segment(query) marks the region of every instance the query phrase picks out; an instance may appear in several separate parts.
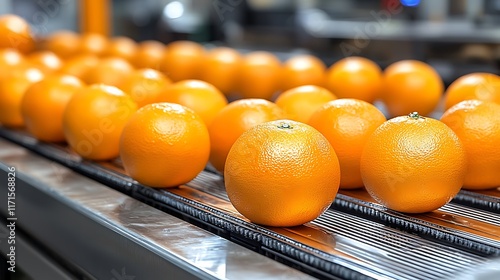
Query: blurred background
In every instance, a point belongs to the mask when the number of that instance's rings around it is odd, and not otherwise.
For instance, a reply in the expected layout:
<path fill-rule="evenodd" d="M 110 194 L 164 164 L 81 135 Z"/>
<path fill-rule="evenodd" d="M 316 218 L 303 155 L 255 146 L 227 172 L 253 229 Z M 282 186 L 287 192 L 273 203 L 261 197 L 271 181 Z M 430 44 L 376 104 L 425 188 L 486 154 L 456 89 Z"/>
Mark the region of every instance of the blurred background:
<path fill-rule="evenodd" d="M 461 75 L 473 72 L 483 72 L 500 73 L 500 0 L 313 0 L 113 0 L 110 18 L 113 36 L 124 35 L 139 41 L 156 40 L 166 43 L 181 39 L 188 39 L 208 45 L 225 45 L 242 50 L 270 50 L 283 59 L 298 53 L 309 53 L 317 56 L 329 65 L 343 57 L 355 55 L 370 58 L 383 67 L 402 59 L 416 59 L 424 61 L 435 67 L 447 85 Z M 43 36 L 55 31 L 65 29 L 79 31 L 79 0 L 23 0 L 9 1 L 1 0 L 0 13 L 12 12 L 25 18 L 31 23 L 37 36 Z"/>

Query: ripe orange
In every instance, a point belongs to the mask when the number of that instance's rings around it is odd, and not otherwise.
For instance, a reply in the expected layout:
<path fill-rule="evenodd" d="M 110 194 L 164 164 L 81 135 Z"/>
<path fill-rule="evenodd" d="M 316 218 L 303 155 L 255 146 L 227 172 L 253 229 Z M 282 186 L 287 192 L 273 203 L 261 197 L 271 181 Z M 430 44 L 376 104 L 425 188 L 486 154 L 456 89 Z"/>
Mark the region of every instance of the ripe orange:
<path fill-rule="evenodd" d="M 460 190 L 464 181 L 467 168 L 466 156 L 464 148 L 456 134 L 442 122 L 429 118 L 424 118 L 415 113 L 409 115 L 393 118 L 384 123 L 375 130 L 366 142 L 361 158 L 361 175 L 366 189 L 375 200 L 390 209 L 410 213 L 421 213 L 435 210 L 449 202 Z"/>
<path fill-rule="evenodd" d="M 80 39 L 79 35 L 72 31 L 65 30 L 63 31 L 59 31 L 51 34 L 46 40 L 44 45 L 46 50 L 50 51 L 54 53 L 59 57 L 63 59 L 66 59 L 76 54 L 79 50 Z"/>
<path fill-rule="evenodd" d="M 284 110 L 289 118 L 296 121 L 307 123 L 314 112 L 320 108 L 323 105 L 328 102 L 336 99 L 336 96 L 325 88 L 317 86 L 310 85 L 308 86 L 301 86 L 282 92 L 277 98 L 275 102 L 278 106 Z"/>
<path fill-rule="evenodd" d="M 22 98 L 26 90 L 30 85 L 43 79 L 45 74 L 40 69 L 27 66 L 21 66 L 12 70 L 10 74 L 4 77 L 0 82 L 0 123 L 7 127 L 22 127 L 24 123 L 20 108 Z"/>
<path fill-rule="evenodd" d="M 455 80 L 447 89 L 445 95 L 445 110 L 462 101 L 467 100 L 474 99 L 486 101 L 492 101 L 500 104 L 500 77 L 494 74 L 488 73 L 472 73 L 463 76 Z"/>
<path fill-rule="evenodd" d="M 310 55 L 297 55 L 292 57 L 285 61 L 283 65 L 282 82 L 282 89 L 286 90 L 300 86 L 307 85 L 325 86 L 326 71 L 326 67 L 324 63 L 318 58 L 314 56 Z"/>
<path fill-rule="evenodd" d="M 327 138 L 337 154 L 339 160 L 341 172 L 340 188 L 345 189 L 351 189 L 364 187 L 360 172 L 360 160 L 363 149 L 368 138 L 376 128 L 386 121 L 385 115 L 373 105 L 367 102 L 356 99 L 336 99 L 325 104 L 313 114 L 308 123 L 319 131 Z"/>
<path fill-rule="evenodd" d="M 215 86 L 227 96 L 231 96 L 236 90 L 236 84 L 237 72 L 242 60 L 240 53 L 232 48 L 224 47 L 217 47 L 207 52 L 201 67 L 200 79 L 209 83 Z"/>
<path fill-rule="evenodd" d="M 92 54 L 80 54 L 67 59 L 59 70 L 58 72 L 61 73 L 71 75 L 77 77 L 84 80 L 89 70 L 94 69 L 99 63 L 100 59 L 96 55 Z"/>
<path fill-rule="evenodd" d="M 201 116 L 208 127 L 218 112 L 224 108 L 228 103 L 226 98 L 217 88 L 210 84 L 199 80 L 185 80 L 174 83 L 164 88 L 159 97 L 158 102 L 166 102 L 179 104 L 187 107 L 191 109 Z"/>
<path fill-rule="evenodd" d="M 133 72 L 120 86 L 120 87 L 125 93 L 129 94 L 132 98 L 137 104 L 139 108 L 145 105 L 157 102 L 162 91 L 171 83 L 170 79 L 166 77 L 163 73 L 153 69 L 138 69 Z"/>
<path fill-rule="evenodd" d="M 335 197 L 339 187 L 340 173 L 338 160 L 335 152 L 325 137 L 315 129 L 305 124 L 289 120 L 278 120 L 257 125 L 243 133 L 233 145 L 227 157 L 224 175 L 226 189 L 229 199 L 237 211 L 254 223 L 270 226 L 283 227 L 300 225 L 311 221 L 328 209 Z"/>
<path fill-rule="evenodd" d="M 165 103 L 156 103 L 144 106 L 135 113 L 124 127 L 120 142 L 120 156 L 127 173 L 139 183 L 153 187 L 174 187 L 188 182 L 195 178 L 204 168 L 208 161 L 210 146 L 208 131 L 202 119 L 192 110 L 179 104 Z"/>
<path fill-rule="evenodd" d="M 388 111 L 391 116 L 395 116 L 406 115 L 417 110 L 423 116 L 429 115 L 437 106 L 443 94 L 444 86 L 439 74 L 429 65 L 423 62 L 412 60 L 404 60 L 392 64 L 386 68 L 383 74 L 383 85 L 381 97 L 386 106 Z"/>
<path fill-rule="evenodd" d="M 165 47 L 162 43 L 153 40 L 143 41 L 143 42 L 139 43 L 132 60 L 132 64 L 137 68 L 149 68 L 157 70 L 160 70 L 161 66 L 161 62 L 164 55 Z"/>
<path fill-rule="evenodd" d="M 28 22 L 24 19 L 16 15 L 10 14 L 0 15 L 0 48 L 13 48 L 18 50 L 23 53 L 29 53 L 34 49 L 35 45 L 35 41 L 33 37 L 31 32 L 31 28 Z"/>
<path fill-rule="evenodd" d="M 137 43 L 133 40 L 127 37 L 119 36 L 120 37 L 115 37 L 109 40 L 106 50 L 104 55 L 108 57 L 117 57 L 122 58 L 132 63 L 135 55 L 137 51 Z"/>
<path fill-rule="evenodd" d="M 108 44 L 108 39 L 104 35 L 96 33 L 85 33 L 80 36 L 79 48 L 78 53 L 80 54 L 84 53 L 85 54 L 93 54 L 99 56 L 101 56 L 105 54 Z"/>
<path fill-rule="evenodd" d="M 282 67 L 281 63 L 277 57 L 271 53 L 263 51 L 257 51 L 246 54 L 243 58 L 238 74 L 237 82 L 238 84 L 238 90 L 243 98 L 260 98 L 270 100 L 272 99 L 274 94 L 280 89 L 281 83 L 281 75 Z"/>
<path fill-rule="evenodd" d="M 6 76 L 9 75 L 13 68 L 14 68 L 24 63 L 25 61 L 24 57 L 18 50 L 14 49 L 0 49 L 0 79 L 1 79 Z"/>
<path fill-rule="evenodd" d="M 66 105 L 73 94 L 83 88 L 83 83 L 76 77 L 65 75 L 55 75 L 47 77 L 40 81 L 31 85 L 26 91 L 21 102 L 21 111 L 27 130 L 36 138 L 41 141 L 58 142 L 65 141 L 62 126 L 63 112 Z"/>
<path fill-rule="evenodd" d="M 275 104 L 269 101 L 262 99 L 241 99 L 230 103 L 217 114 L 209 127 L 210 140 L 211 144 L 210 163 L 219 171 L 223 173 L 227 155 L 232 145 L 241 134 L 255 125 L 266 122 L 286 118 L 285 112 Z"/>
<path fill-rule="evenodd" d="M 73 95 L 67 104 L 63 114 L 63 131 L 67 142 L 74 151 L 84 158 L 94 160 L 107 160 L 115 158 L 119 155 L 119 141 L 121 133 L 125 124 L 132 114 L 137 110 L 137 106 L 130 96 L 115 87 L 99 84 L 87 86 Z"/>
<path fill-rule="evenodd" d="M 327 70 L 327 83 L 326 88 L 340 98 L 351 98 L 363 100 L 367 102 L 372 103 L 380 97 L 382 85 L 382 70 L 376 63 L 366 58 L 360 57 L 347 57 L 336 62 Z"/>
<path fill-rule="evenodd" d="M 37 67 L 47 73 L 50 73 L 58 70 L 63 66 L 63 61 L 54 53 L 50 51 L 36 51 L 26 56 L 27 62 L 32 64 L 33 66 Z"/>
<path fill-rule="evenodd" d="M 499 174 L 500 168 L 500 104 L 488 101 L 470 100 L 466 100 L 454 105 L 443 114 L 441 121 L 447 125 L 457 134 L 463 145 L 467 155 L 468 167 L 463 188 L 475 190 L 495 188 L 500 186 L 500 178 Z"/>
<path fill-rule="evenodd" d="M 96 84 L 101 83 L 107 85 L 114 86 L 118 86 L 126 80 L 133 73 L 134 69 L 132 65 L 123 58 L 108 57 L 100 60 L 96 66 L 88 70 L 84 77 L 84 81 L 88 84 Z"/>
<path fill-rule="evenodd" d="M 161 62 L 161 67 L 168 77 L 172 79 L 175 82 L 188 79 L 199 79 L 201 66 L 205 53 L 203 46 L 195 42 L 187 41 L 176 41 L 168 44 L 167 46 Z"/>

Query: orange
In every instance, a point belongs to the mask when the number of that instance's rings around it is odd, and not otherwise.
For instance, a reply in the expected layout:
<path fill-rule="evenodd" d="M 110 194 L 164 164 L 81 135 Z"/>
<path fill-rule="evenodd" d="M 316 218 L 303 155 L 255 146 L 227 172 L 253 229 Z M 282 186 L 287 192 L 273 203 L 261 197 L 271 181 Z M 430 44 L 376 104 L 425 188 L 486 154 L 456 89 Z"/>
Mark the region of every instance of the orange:
<path fill-rule="evenodd" d="M 198 43 L 189 41 L 176 41 L 168 44 L 164 53 L 161 63 L 161 67 L 166 74 L 170 78 L 175 82 L 187 79 L 199 79 L 201 66 L 205 53 L 203 46 Z"/>
<path fill-rule="evenodd" d="M 313 114 L 308 123 L 319 131 L 327 138 L 337 154 L 339 160 L 341 172 L 340 189 L 351 189 L 364 187 L 360 172 L 360 160 L 363 149 L 368 138 L 376 128 L 386 121 L 385 115 L 373 105 L 367 102 L 356 99 L 336 99 L 325 104 Z"/>
<path fill-rule="evenodd" d="M 174 83 L 166 87 L 159 96 L 159 102 L 169 102 L 183 105 L 191 109 L 201 116 L 207 126 L 209 126 L 217 113 L 225 107 L 228 103 L 226 98 L 217 88 L 210 84 L 199 80 L 186 80 Z"/>
<path fill-rule="evenodd" d="M 282 89 L 286 90 L 300 86 L 307 85 L 325 86 L 326 71 L 326 67 L 324 63 L 318 58 L 314 56 L 305 54 L 303 55 L 297 55 L 292 57 L 285 61 L 283 65 L 282 84 Z"/>
<path fill-rule="evenodd" d="M 109 40 L 106 50 L 104 55 L 110 57 L 117 57 L 125 59 L 131 63 L 137 51 L 137 43 L 133 40 L 127 37 L 119 36 L 120 37 L 115 37 Z"/>
<path fill-rule="evenodd" d="M 227 157 L 224 176 L 226 190 L 230 201 L 237 211 L 254 223 L 269 226 L 282 227 L 297 226 L 313 220 L 329 208 L 335 197 L 339 187 L 340 173 L 338 160 L 335 152 L 325 137 L 319 132 L 308 125 L 290 120 L 278 120 L 257 125 L 243 133 L 233 145 Z"/>
<path fill-rule="evenodd" d="M 74 76 L 79 78 L 84 79 L 89 71 L 90 70 L 95 68 L 99 63 L 100 59 L 96 55 L 92 54 L 79 54 L 67 59 L 59 70 L 58 72 Z"/>
<path fill-rule="evenodd" d="M 144 106 L 135 113 L 124 127 L 120 142 L 120 156 L 127 173 L 139 183 L 153 187 L 174 187 L 188 182 L 195 178 L 204 168 L 208 161 L 210 146 L 208 131 L 202 119 L 192 110 L 179 104 L 165 103 L 156 103 Z"/>
<path fill-rule="evenodd" d="M 132 98 L 116 87 L 99 84 L 87 86 L 73 95 L 67 104 L 63 114 L 63 130 L 65 138 L 70 147 L 78 154 L 84 158 L 94 160 L 107 160 L 115 158 L 119 155 L 119 142 L 121 133 L 125 124 L 133 113 L 137 111 L 137 106 Z"/>
<path fill-rule="evenodd" d="M 361 174 L 365 187 L 371 196 L 381 204 L 390 209 L 408 213 L 421 213 L 435 210 L 449 202 L 460 190 L 464 180 L 467 168 L 466 156 L 464 148 L 456 134 L 442 122 L 431 118 L 423 118 L 416 113 L 412 113 L 407 116 L 396 117 L 385 122 L 374 131 L 367 141 L 361 157 Z"/>
<path fill-rule="evenodd" d="M 89 69 L 86 73 L 84 77 L 84 81 L 89 84 L 95 84 L 100 83 L 112 86 L 118 86 L 126 80 L 133 73 L 134 69 L 132 65 L 126 60 L 122 58 L 109 57 L 101 59 L 95 67 Z"/>
<path fill-rule="evenodd" d="M 26 60 L 33 65 L 48 73 L 56 71 L 62 67 L 63 63 L 63 61 L 54 53 L 50 51 L 36 51 L 26 56 Z"/>
<path fill-rule="evenodd" d="M 149 104 L 154 103 L 159 100 L 159 97 L 163 89 L 164 89 L 171 83 L 170 79 L 166 77 L 163 73 L 153 69 L 138 69 L 133 72 L 120 86 L 120 87 L 125 93 L 129 94 L 132 98 L 137 104 L 139 108 L 145 105 Z"/>
<path fill-rule="evenodd" d="M 464 146 L 467 155 L 468 167 L 463 188 L 465 189 L 478 190 L 500 187 L 500 179 L 499 175 L 500 167 L 500 104 L 487 101 L 470 100 L 463 101 L 453 106 L 444 113 L 441 120 L 453 130 L 458 136 Z"/>
<path fill-rule="evenodd" d="M 348 57 L 340 60 L 331 65 L 327 72 L 327 82 L 326 87 L 333 93 L 340 98 L 351 98 L 363 100 L 367 102 L 372 103 L 380 97 L 382 85 L 382 70 L 376 63 L 366 58 L 360 57 Z"/>
<path fill-rule="evenodd" d="M 16 68 L 8 75 L 3 78 L 0 82 L 0 124 L 1 124 L 7 127 L 20 127 L 24 126 L 24 123 L 20 107 L 22 98 L 26 90 L 30 85 L 43 79 L 45 74 L 40 69 L 32 67 L 25 66 Z"/>
<path fill-rule="evenodd" d="M 210 140 L 211 144 L 210 163 L 219 171 L 223 173 L 227 155 L 232 145 L 241 134 L 255 125 L 266 122 L 286 118 L 284 111 L 275 104 L 269 101 L 262 99 L 241 99 L 230 103 L 217 114 L 209 127 Z"/>
<path fill-rule="evenodd" d="M 63 112 L 66 105 L 73 94 L 83 88 L 83 83 L 76 77 L 65 75 L 55 75 L 47 77 L 40 81 L 31 85 L 26 91 L 21 102 L 21 112 L 27 129 L 37 140 L 52 142 L 60 142 L 64 141 L 64 136 L 62 126 Z"/>
<path fill-rule="evenodd" d="M 63 31 L 59 31 L 51 34 L 46 40 L 44 45 L 46 50 L 50 51 L 54 53 L 62 59 L 66 59 L 76 54 L 79 50 L 80 39 L 79 35 L 72 31 L 64 30 Z"/>
<path fill-rule="evenodd" d="M 161 61 L 164 55 L 165 46 L 161 43 L 157 41 L 151 40 L 147 40 L 149 41 L 144 41 L 139 44 L 135 53 L 132 59 L 133 65 L 137 68 L 149 68 L 157 70 L 160 70 Z"/>
<path fill-rule="evenodd" d="M 284 110 L 290 119 L 301 122 L 306 123 L 308 122 L 313 113 L 326 103 L 336 99 L 335 95 L 326 89 L 322 87 L 311 85 L 306 86 L 301 86 L 282 92 L 277 98 L 275 102 L 278 106 Z"/>
<path fill-rule="evenodd" d="M 14 49 L 0 49 L 0 79 L 1 79 L 7 75 L 9 75 L 12 69 L 24 63 L 25 61 L 24 57 L 18 50 Z"/>
<path fill-rule="evenodd" d="M 237 72 L 242 59 L 240 53 L 232 48 L 224 47 L 217 47 L 207 52 L 205 57 L 201 66 L 201 70 L 200 79 L 213 85 L 223 92 L 227 96 L 231 96 L 236 90 L 236 84 Z"/>
<path fill-rule="evenodd" d="M 32 35 L 31 28 L 28 22 L 24 19 L 16 15 L 10 14 L 0 15 L 0 48 L 13 48 L 18 50 L 23 53 L 28 53 L 32 51 L 35 46 L 35 41 Z"/>
<path fill-rule="evenodd" d="M 237 82 L 238 84 L 238 90 L 243 98 L 261 98 L 271 100 L 276 92 L 280 89 L 281 83 L 281 76 L 282 66 L 280 61 L 274 54 L 263 51 L 257 51 L 246 54 L 243 58 L 238 74 Z"/>
<path fill-rule="evenodd" d="M 488 73 L 472 73 L 460 77 L 450 84 L 445 93 L 445 110 L 462 101 L 467 100 L 474 99 L 486 101 L 492 101 L 500 104 L 500 77 L 494 74 Z"/>
<path fill-rule="evenodd" d="M 96 33 L 85 33 L 80 36 L 79 48 L 78 53 L 93 54 L 98 55 L 96 56 L 101 56 L 105 54 L 108 44 L 108 40 L 104 35 Z"/>
<path fill-rule="evenodd" d="M 443 94 L 444 86 L 439 74 L 429 65 L 423 62 L 412 60 L 404 60 L 392 64 L 386 68 L 383 74 L 383 85 L 381 99 L 385 104 L 390 115 L 395 116 L 406 115 L 414 111 L 418 111 L 423 116 L 429 115 L 437 106 Z"/>

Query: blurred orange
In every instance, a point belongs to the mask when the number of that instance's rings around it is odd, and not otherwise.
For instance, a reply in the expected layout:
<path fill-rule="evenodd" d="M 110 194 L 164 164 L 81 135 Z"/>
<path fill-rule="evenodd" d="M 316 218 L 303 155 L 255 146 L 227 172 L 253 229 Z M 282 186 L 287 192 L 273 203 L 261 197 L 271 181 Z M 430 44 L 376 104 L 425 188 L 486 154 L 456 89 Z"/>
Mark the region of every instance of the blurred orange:
<path fill-rule="evenodd" d="M 87 72 L 84 77 L 84 81 L 88 84 L 96 84 L 101 83 L 107 85 L 114 86 L 118 86 L 126 80 L 133 73 L 134 69 L 132 65 L 123 58 L 110 57 L 106 58 L 102 58 L 95 67 L 91 68 Z"/>
<path fill-rule="evenodd" d="M 35 41 L 33 37 L 29 23 L 24 19 L 16 15 L 10 14 L 0 15 L 0 48 L 13 48 L 18 50 L 23 53 L 28 53 L 32 51 L 35 47 Z"/>
<path fill-rule="evenodd" d="M 468 168 L 466 174 L 463 189 L 478 190 L 496 188 L 500 186 L 500 175 L 499 177 L 500 166 L 500 104 L 488 101 L 472 100 L 465 100 L 447 109 L 441 118 L 441 121 L 450 127 L 457 135 L 464 146 L 465 151 L 467 155 Z"/>
<path fill-rule="evenodd" d="M 460 77 L 450 84 L 445 93 L 445 110 L 462 101 L 473 99 L 487 101 L 492 101 L 500 104 L 500 77 L 494 74 L 488 73 L 472 73 Z"/>
<path fill-rule="evenodd" d="M 19 50 L 6 48 L 7 49 L 0 49 L 0 80 L 7 75 L 9 75 L 13 68 L 14 68 L 24 63 L 25 61 L 24 56 L 18 51 Z"/>
<path fill-rule="evenodd" d="M 277 98 L 275 102 L 278 106 L 284 110 L 289 119 L 301 122 L 307 123 L 314 112 L 326 103 L 333 100 L 337 99 L 335 95 L 328 90 L 322 87 L 311 85 L 307 85 L 290 89 L 281 93 Z"/>
<path fill-rule="evenodd" d="M 161 61 L 163 60 L 165 45 L 157 41 L 150 40 L 144 41 L 139 43 L 132 60 L 133 64 L 136 68 L 149 68 L 157 70 L 161 70 Z"/>
<path fill-rule="evenodd" d="M 26 56 L 26 60 L 30 63 L 44 71 L 44 72 L 49 73 L 59 70 L 63 66 L 63 62 L 56 54 L 51 51 L 37 51 L 33 52 Z"/>
<path fill-rule="evenodd" d="M 187 79 L 198 79 L 200 76 L 201 66 L 205 53 L 203 46 L 198 43 L 190 41 L 177 41 L 167 44 L 162 61 L 161 67 L 168 77 L 175 82 Z"/>
<path fill-rule="evenodd" d="M 236 90 L 236 84 L 237 72 L 242 60 L 240 53 L 232 48 L 224 47 L 217 47 L 207 52 L 201 67 L 201 80 L 205 81 L 212 84 L 220 90 L 227 96 L 231 96 Z"/>
<path fill-rule="evenodd" d="M 340 172 L 339 165 L 335 151 L 323 135 L 309 125 L 289 120 L 277 120 L 256 125 L 243 133 L 233 145 L 227 157 L 224 174 L 225 187 L 230 201 L 237 211 L 254 223 L 268 226 L 281 227 L 297 226 L 314 220 L 329 208 L 335 197 L 339 188 Z"/>
<path fill-rule="evenodd" d="M 170 79 L 166 77 L 163 73 L 153 69 L 140 69 L 135 71 L 119 86 L 125 93 L 129 94 L 132 98 L 137 104 L 139 108 L 144 106 L 148 104 L 154 103 L 158 101 L 161 93 L 167 86 L 171 84 Z"/>
<path fill-rule="evenodd" d="M 83 54 L 81 53 L 88 54 L 94 54 L 98 56 L 104 55 L 107 49 L 108 45 L 108 39 L 104 35 L 96 33 L 85 33 L 80 36 L 79 48 L 78 53 Z"/>
<path fill-rule="evenodd" d="M 119 36 L 120 37 L 115 37 L 109 40 L 106 50 L 104 55 L 110 57 L 117 57 L 125 59 L 129 62 L 133 64 L 133 60 L 138 48 L 137 43 L 133 40 L 127 37 Z"/>
<path fill-rule="evenodd" d="M 353 98 L 363 100 L 367 102 L 372 103 L 380 97 L 382 86 L 382 70 L 377 64 L 370 60 L 362 57 L 347 57 L 336 62 L 327 70 L 327 82 L 326 87 L 333 93 L 340 98 Z"/>
<path fill-rule="evenodd" d="M 188 182 L 195 178 L 204 168 L 208 162 L 210 143 L 207 129 L 202 119 L 192 110 L 179 104 L 167 103 L 157 103 L 144 106 L 133 115 L 124 127 L 120 142 L 120 157 L 127 173 L 141 184 L 159 188 L 168 187 L 174 187 Z"/>
<path fill-rule="evenodd" d="M 24 123 L 20 108 L 22 98 L 26 90 L 30 85 L 43 79 L 44 75 L 43 71 L 34 67 L 18 67 L 0 81 L 0 124 L 1 124 L 7 127 L 20 127 L 24 126 Z"/>
<path fill-rule="evenodd" d="M 70 147 L 78 154 L 84 158 L 94 160 L 109 160 L 115 158 L 119 155 L 119 144 L 120 138 L 123 128 L 130 117 L 137 110 L 137 106 L 132 98 L 116 87 L 98 84 L 85 87 L 72 95 L 64 110 L 63 117 L 63 130 L 65 138 Z"/>
<path fill-rule="evenodd" d="M 72 56 L 76 54 L 79 50 L 80 39 L 79 35 L 72 31 L 64 30 L 65 31 L 60 31 L 50 34 L 46 39 L 45 44 L 45 49 L 54 53 L 62 59 L 67 59 Z"/>
<path fill-rule="evenodd" d="M 21 112 L 27 129 L 33 136 L 39 140 L 53 142 L 60 142 L 65 140 L 62 127 L 63 112 L 66 105 L 73 94 L 83 88 L 84 83 L 74 76 L 53 74 L 36 83 L 29 86 L 24 95 L 21 102 Z"/>
<path fill-rule="evenodd" d="M 408 213 L 422 213 L 436 210 L 450 201 L 460 190 L 464 181 L 467 168 L 466 156 L 463 145 L 455 133 L 443 123 L 435 119 L 422 117 L 415 112 L 405 116 L 396 117 L 385 122 L 377 128 L 367 140 L 361 156 L 361 174 L 366 190 L 379 203 L 392 210 Z"/>
<path fill-rule="evenodd" d="M 210 84 L 200 80 L 185 80 L 171 84 L 166 87 L 161 93 L 157 102 L 166 102 L 180 104 L 189 108 L 201 116 L 207 126 L 209 126 L 217 113 L 225 107 L 228 103 L 226 98 L 217 88 Z"/>
<path fill-rule="evenodd" d="M 281 76 L 282 66 L 280 61 L 274 54 L 263 51 L 257 51 L 246 54 L 243 58 L 241 66 L 238 72 L 238 77 L 237 81 L 238 85 L 238 89 L 243 98 L 261 98 L 271 100 L 276 92 L 280 89 L 281 83 Z"/>
<path fill-rule="evenodd" d="M 417 110 L 422 116 L 427 116 L 434 111 L 442 97 L 444 89 L 444 86 L 441 78 L 434 68 L 424 62 L 413 60 L 404 60 L 393 63 L 386 68 L 383 74 L 383 86 L 381 96 L 382 101 L 384 102 L 390 115 L 395 116 L 406 115 Z"/>
<path fill-rule="evenodd" d="M 345 98 L 331 101 L 323 105 L 313 114 L 308 123 L 319 131 L 327 138 L 334 149 L 339 160 L 341 172 L 340 185 L 340 189 L 346 189 L 363 188 L 363 183 L 360 172 L 360 159 L 367 139 L 376 128 L 386 121 L 385 115 L 372 104 L 362 100 Z"/>
<path fill-rule="evenodd" d="M 282 84 L 282 89 L 285 90 L 304 85 L 308 85 L 325 86 L 326 72 L 326 67 L 324 63 L 318 58 L 314 56 L 305 54 L 303 55 L 297 55 L 292 57 L 285 61 L 283 65 Z"/>
<path fill-rule="evenodd" d="M 232 145 L 241 134 L 255 125 L 266 122 L 286 118 L 285 112 L 275 104 L 264 99 L 241 99 L 230 103 L 217 114 L 209 127 L 210 141 L 211 142 L 210 163 L 219 171 L 223 173 L 227 155 Z"/>
<path fill-rule="evenodd" d="M 92 54 L 79 54 L 67 59 L 59 70 L 59 73 L 63 73 L 77 77 L 81 79 L 85 79 L 85 77 L 90 70 L 95 68 L 99 63 L 100 59 L 96 55 Z"/>

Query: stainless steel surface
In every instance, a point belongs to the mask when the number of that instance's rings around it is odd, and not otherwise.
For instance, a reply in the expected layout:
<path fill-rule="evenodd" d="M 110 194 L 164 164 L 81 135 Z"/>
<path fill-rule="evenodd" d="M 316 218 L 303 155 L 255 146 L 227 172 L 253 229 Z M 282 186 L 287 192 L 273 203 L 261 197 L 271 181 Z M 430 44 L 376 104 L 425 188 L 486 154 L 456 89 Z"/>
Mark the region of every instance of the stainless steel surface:
<path fill-rule="evenodd" d="M 138 279 L 157 279 L 161 278 L 178 279 L 202 278 L 207 279 L 311 279 L 312 277 L 270 259 L 158 210 L 74 172 L 67 168 L 43 158 L 4 140 L 0 140 L 0 182 L 7 182 L 6 166 L 14 166 L 16 170 L 16 199 L 17 225 L 51 251 L 78 269 L 97 279 L 110 279 L 119 275 L 134 276 Z M 0 212 L 6 217 L 6 188 L 0 188 L 3 203 L 0 203 Z"/>

